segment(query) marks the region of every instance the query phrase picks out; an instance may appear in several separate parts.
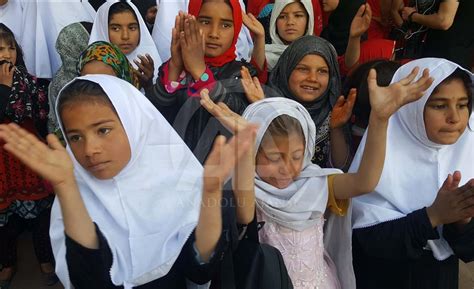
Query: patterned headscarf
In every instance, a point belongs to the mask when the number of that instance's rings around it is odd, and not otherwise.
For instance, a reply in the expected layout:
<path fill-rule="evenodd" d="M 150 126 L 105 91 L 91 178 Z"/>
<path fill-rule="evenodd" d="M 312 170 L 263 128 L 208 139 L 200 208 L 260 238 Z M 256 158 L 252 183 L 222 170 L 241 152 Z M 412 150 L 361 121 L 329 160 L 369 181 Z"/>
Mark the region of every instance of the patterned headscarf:
<path fill-rule="evenodd" d="M 77 69 L 79 75 L 80 72 L 86 64 L 92 61 L 100 61 L 112 67 L 117 77 L 118 77 L 130 83 L 136 87 L 140 88 L 139 80 L 125 54 L 123 54 L 119 48 L 113 44 L 103 41 L 98 41 L 89 45 L 87 49 L 81 54 Z"/>

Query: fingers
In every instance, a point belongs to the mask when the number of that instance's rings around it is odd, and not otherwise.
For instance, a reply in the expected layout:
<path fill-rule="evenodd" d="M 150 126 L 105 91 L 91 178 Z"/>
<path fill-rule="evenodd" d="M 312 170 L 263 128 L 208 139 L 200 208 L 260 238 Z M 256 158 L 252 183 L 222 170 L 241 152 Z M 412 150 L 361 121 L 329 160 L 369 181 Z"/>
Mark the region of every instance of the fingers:
<path fill-rule="evenodd" d="M 366 4 L 362 4 L 359 8 L 356 14 L 356 17 L 361 17 L 363 16 L 366 9 Z"/>
<path fill-rule="evenodd" d="M 370 68 L 369 74 L 367 79 L 369 90 L 372 90 L 378 87 L 377 80 L 377 74 L 376 70 L 372 68 L 371 70 Z"/>
<path fill-rule="evenodd" d="M 372 12 L 371 7 L 367 2 L 366 4 L 366 8 L 364 12 L 364 16 L 365 18 L 370 20 L 372 17 Z"/>
<path fill-rule="evenodd" d="M 399 83 L 403 85 L 407 85 L 411 83 L 416 77 L 417 76 L 419 71 L 419 67 L 415 67 L 410 73 L 408 76 L 400 80 Z"/>
<path fill-rule="evenodd" d="M 48 134 L 47 137 L 47 141 L 50 148 L 56 150 L 65 150 L 64 146 L 63 145 L 57 136 L 53 134 Z"/>
<path fill-rule="evenodd" d="M 334 108 L 339 107 L 343 107 L 345 103 L 345 99 L 343 95 L 341 95 L 337 100 L 334 106 Z"/>
<path fill-rule="evenodd" d="M 19 159 L 28 166 L 33 161 L 35 161 L 44 157 L 48 150 L 47 146 L 36 138 L 34 135 L 29 133 L 25 130 L 21 128 L 17 125 L 12 123 L 7 125 L 0 125 L 0 138 L 4 140 L 6 144 L 4 146 L 5 149 Z"/>

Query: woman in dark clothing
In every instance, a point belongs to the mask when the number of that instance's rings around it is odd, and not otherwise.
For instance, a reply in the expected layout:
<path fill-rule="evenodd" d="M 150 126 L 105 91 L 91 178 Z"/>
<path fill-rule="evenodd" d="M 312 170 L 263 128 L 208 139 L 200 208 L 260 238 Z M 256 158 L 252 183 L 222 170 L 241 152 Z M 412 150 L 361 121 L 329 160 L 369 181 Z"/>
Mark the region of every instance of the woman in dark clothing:
<path fill-rule="evenodd" d="M 422 98 L 396 113 L 389 122 L 386 159 L 382 176 L 373 193 L 353 199 L 353 248 L 354 266 L 358 288 L 458 289 L 458 261 L 470 262 L 474 260 L 474 192 L 474 141 L 472 107 L 472 83 L 474 75 L 452 62 L 443 59 L 427 58 L 411 62 L 401 67 L 395 74 L 392 83 L 414 67 L 428 68 L 435 81 Z M 357 169 L 365 142 L 364 138 L 350 170 Z"/>
<path fill-rule="evenodd" d="M 146 95 L 173 126 L 201 163 L 205 160 L 211 148 L 214 138 L 219 134 L 229 135 L 229 132 L 200 105 L 199 91 L 203 88 L 207 88 L 214 101 L 226 103 L 234 112 L 241 114 L 249 103 L 246 97 L 240 80 L 242 66 L 249 68 L 251 75 L 256 77 L 256 71 L 247 63 L 235 60 L 236 43 L 242 24 L 242 13 L 239 2 L 235 0 L 218 2 L 212 1 L 191 0 L 189 4 L 189 15 L 181 14 L 177 16 L 172 38 L 171 51 L 171 59 L 160 67 L 159 78 L 156 84 L 150 89 L 146 91 Z M 205 39 L 206 46 L 203 50 L 202 38 Z M 203 36 L 199 35 L 199 30 L 203 30 Z"/>

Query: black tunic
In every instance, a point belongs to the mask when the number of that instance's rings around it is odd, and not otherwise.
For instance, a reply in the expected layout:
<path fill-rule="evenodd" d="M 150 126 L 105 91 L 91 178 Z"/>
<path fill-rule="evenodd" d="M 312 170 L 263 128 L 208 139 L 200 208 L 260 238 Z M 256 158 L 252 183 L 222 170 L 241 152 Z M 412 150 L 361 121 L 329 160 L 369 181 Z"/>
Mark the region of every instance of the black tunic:
<path fill-rule="evenodd" d="M 353 245 L 354 269 L 356 274 L 357 288 L 370 289 L 374 288 L 381 289 L 458 289 L 458 259 L 468 262 L 474 260 L 474 220 L 465 226 L 461 232 L 453 225 L 445 225 L 443 233 L 444 237 L 456 254 L 443 261 L 436 260 L 430 250 L 425 248 L 428 240 L 439 239 L 438 231 L 433 229 L 426 212 L 425 207 L 409 214 L 403 218 L 378 224 L 367 228 L 355 229 L 353 233 Z"/>
<path fill-rule="evenodd" d="M 200 105 L 200 97 L 189 97 L 186 89 L 181 89 L 171 94 L 167 92 L 163 84 L 159 79 L 152 89 L 146 91 L 146 96 L 153 103 L 174 128 L 191 150 L 200 162 L 203 163 L 210 151 L 213 143 L 216 136 L 221 134 L 227 137 L 231 135 L 225 128 Z M 256 70 L 248 63 L 236 61 L 232 61 L 220 67 L 210 67 L 216 81 L 216 84 L 210 94 L 211 98 L 216 102 L 223 102 L 234 112 L 241 114 L 249 104 L 241 84 L 241 76 L 240 72 L 242 65 L 248 67 L 252 76 L 256 76 Z M 166 63 L 160 67 L 159 75 L 163 75 L 163 68 Z"/>

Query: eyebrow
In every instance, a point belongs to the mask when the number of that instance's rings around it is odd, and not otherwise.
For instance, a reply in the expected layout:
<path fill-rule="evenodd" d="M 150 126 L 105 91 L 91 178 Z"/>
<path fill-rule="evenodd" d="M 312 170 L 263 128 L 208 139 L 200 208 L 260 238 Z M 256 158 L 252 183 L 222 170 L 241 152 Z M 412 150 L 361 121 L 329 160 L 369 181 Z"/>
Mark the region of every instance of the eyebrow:
<path fill-rule="evenodd" d="M 111 119 L 107 119 L 105 120 L 101 120 L 88 126 L 88 128 L 92 128 L 95 127 L 111 122 L 115 122 L 115 121 Z M 66 132 L 67 134 L 75 132 L 79 132 L 81 130 L 75 129 L 69 129 L 71 130 L 66 130 Z"/>
<path fill-rule="evenodd" d="M 439 96 L 435 96 L 437 97 L 431 98 L 427 101 L 429 102 L 440 101 L 448 101 L 452 99 L 448 97 Z M 457 100 L 460 101 L 469 101 L 469 99 L 466 95 L 465 97 L 463 97 Z"/>

